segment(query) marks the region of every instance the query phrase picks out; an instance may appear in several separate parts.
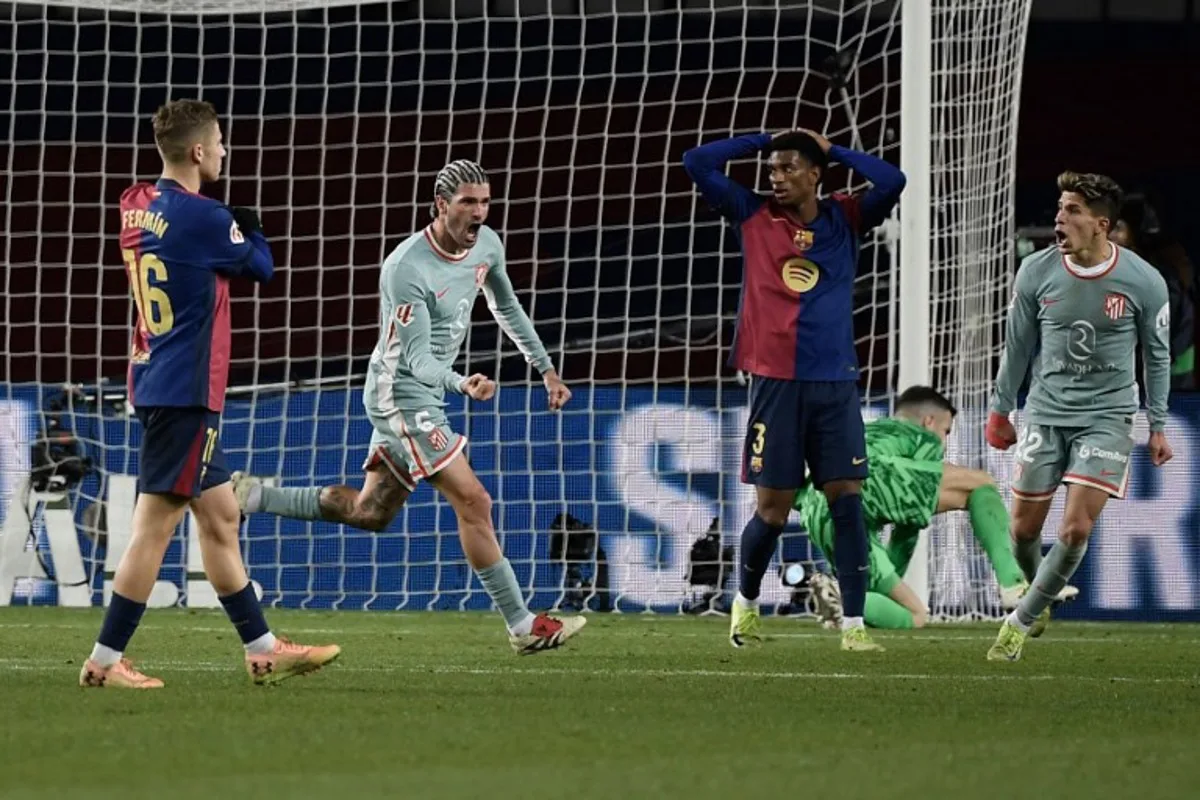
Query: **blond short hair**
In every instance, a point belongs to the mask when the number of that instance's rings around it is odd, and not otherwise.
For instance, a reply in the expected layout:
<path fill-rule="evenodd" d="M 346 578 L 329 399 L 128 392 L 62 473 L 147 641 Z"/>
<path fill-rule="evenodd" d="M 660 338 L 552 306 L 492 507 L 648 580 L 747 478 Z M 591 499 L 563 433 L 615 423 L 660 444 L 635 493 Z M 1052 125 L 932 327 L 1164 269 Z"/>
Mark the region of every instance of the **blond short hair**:
<path fill-rule="evenodd" d="M 219 122 L 215 107 L 210 102 L 191 99 L 181 99 L 166 103 L 157 110 L 153 118 L 153 127 L 156 144 L 165 161 L 172 163 L 180 163 L 186 161 L 189 150 L 207 135 L 212 125 Z"/>

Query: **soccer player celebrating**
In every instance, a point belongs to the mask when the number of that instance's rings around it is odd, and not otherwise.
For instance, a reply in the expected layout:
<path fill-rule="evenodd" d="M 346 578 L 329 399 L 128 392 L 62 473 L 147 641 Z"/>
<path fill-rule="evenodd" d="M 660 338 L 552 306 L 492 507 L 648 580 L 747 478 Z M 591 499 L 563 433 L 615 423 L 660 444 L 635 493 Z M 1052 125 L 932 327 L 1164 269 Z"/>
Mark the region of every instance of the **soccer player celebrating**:
<path fill-rule="evenodd" d="M 1162 466 L 1173 456 L 1164 434 L 1170 378 L 1168 289 L 1158 271 L 1134 253 L 1111 242 L 1109 236 L 1121 206 L 1122 192 L 1111 177 L 1065 172 L 1058 177 L 1059 200 L 1055 224 L 1056 244 L 1025 258 L 1018 271 L 1007 321 L 1006 340 L 986 429 L 988 444 L 1003 451 L 1015 444 L 1012 525 L 1017 558 L 1032 586 L 1019 605 L 1005 620 L 986 658 L 998 661 L 1019 661 L 1027 636 L 1038 636 L 1048 620 L 1050 603 L 1073 574 L 1085 554 L 1091 531 L 1109 498 L 1125 495 L 1138 394 L 1134 376 L 1135 346 L 1140 341 L 1145 365 L 1145 389 L 1150 430 L 1148 449 L 1152 464 Z M 1056 542 L 1043 561 L 1040 534 L 1058 484 L 1067 483 L 1066 505 Z M 1032 365 L 1032 376 L 1025 409 L 1026 423 L 1019 442 L 1008 415 L 1015 409 L 1017 393 Z"/>
<path fill-rule="evenodd" d="M 739 590 L 732 607 L 730 641 L 736 647 L 762 637 L 758 604 L 761 582 L 798 491 L 810 481 L 826 495 L 833 517 L 838 577 L 844 602 L 842 648 L 846 650 L 880 650 L 862 627 L 868 571 L 867 542 L 860 489 L 869 470 L 857 386 L 858 372 L 852 321 L 854 283 L 861 237 L 890 213 L 906 183 L 904 174 L 879 158 L 832 145 L 821 135 L 802 129 L 775 135 L 760 133 L 702 145 L 684 154 L 684 166 L 706 200 L 733 225 L 742 245 L 744 266 L 737 324 L 730 365 L 751 375 L 749 423 L 743 451 L 742 481 L 756 486 L 756 511 L 741 534 Z M 768 152 L 772 196 L 760 196 L 724 175 L 727 161 L 759 152 Z M 852 168 L 873 184 L 866 194 L 817 198 L 818 187 L 831 158 Z"/>
<path fill-rule="evenodd" d="M 991 476 L 985 472 L 944 462 L 944 445 L 958 411 L 946 397 L 931 387 L 914 386 L 898 397 L 894 416 L 872 421 L 865 426 L 866 451 L 871 468 L 861 493 L 869 539 L 870 565 L 864 620 L 868 626 L 892 629 L 922 627 L 927 621 L 928 609 L 902 580 L 922 530 L 928 526 L 934 514 L 967 510 L 974 534 L 992 564 L 1000 589 L 1002 607 L 1014 609 L 1028 586 L 1011 550 L 1008 512 Z M 810 539 L 832 565 L 836 561 L 833 525 L 825 495 L 809 486 L 796 493 L 795 505 Z M 811 580 L 819 611 L 826 620 L 840 620 L 843 615 L 836 585 L 820 572 Z M 886 524 L 894 526 L 886 548 L 879 535 Z"/>
<path fill-rule="evenodd" d="M 499 546 L 491 516 L 492 500 L 462 454 L 467 439 L 450 428 L 444 411 L 446 390 L 484 402 L 493 396 L 497 385 L 481 373 L 465 377 L 452 369 L 471 321 L 471 312 L 481 288 L 501 328 L 542 375 L 551 410 L 560 410 L 572 394 L 558 375 L 528 316 L 519 304 L 506 271 L 504 249 L 497 232 L 485 225 L 490 201 L 489 177 L 478 164 L 461 159 L 445 166 L 436 177 L 431 225 L 404 240 L 384 261 L 380 279 L 380 337 L 370 361 L 363 402 L 374 428 L 361 491 L 348 486 L 271 488 L 252 476 L 235 473 L 233 478 L 239 504 L 245 513 L 265 512 L 292 518 L 334 521 L 378 532 L 387 526 L 423 477 L 451 503 L 458 520 L 460 541 L 469 563 L 504 617 L 513 649 L 523 655 L 557 648 L 582 628 L 587 620 L 580 616 L 562 618 L 529 612 L 512 567 Z"/>
<path fill-rule="evenodd" d="M 338 646 L 311 647 L 294 644 L 272 635 L 244 566 L 239 545 L 239 514 L 219 436 L 219 419 L 225 398 L 230 352 L 229 278 L 243 275 L 265 283 L 273 273 L 273 259 L 256 214 L 248 209 L 231 209 L 198 193 L 202 182 L 218 180 L 225 151 L 215 108 L 205 101 L 177 100 L 160 107 L 153 118 L 154 137 L 163 162 L 162 176 L 155 184 L 137 183 L 125 191 L 120 198 L 120 244 L 137 312 L 128 377 L 129 398 L 144 429 L 140 450 L 139 495 L 134 509 L 131 540 L 116 571 L 111 600 L 96 644 L 80 673 L 81 686 L 146 689 L 163 687 L 162 681 L 137 671 L 122 655 L 141 619 L 172 535 L 190 505 L 193 512 L 206 573 L 244 644 L 246 669 L 256 683 L 272 683 L 319 668 L 339 656 Z"/>

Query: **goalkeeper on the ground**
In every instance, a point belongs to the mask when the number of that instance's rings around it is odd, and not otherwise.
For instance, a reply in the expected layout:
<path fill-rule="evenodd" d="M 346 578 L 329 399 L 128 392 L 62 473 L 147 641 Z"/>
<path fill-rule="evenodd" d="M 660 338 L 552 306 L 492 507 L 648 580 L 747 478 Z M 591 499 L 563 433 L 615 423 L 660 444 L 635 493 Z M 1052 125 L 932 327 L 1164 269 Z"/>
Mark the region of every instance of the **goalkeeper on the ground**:
<path fill-rule="evenodd" d="M 901 581 L 921 533 L 935 514 L 956 510 L 967 510 L 974 534 L 993 566 L 1001 591 L 1001 602 L 1007 609 L 1015 606 L 1028 586 L 1011 550 L 1008 510 L 989 473 L 944 462 L 944 444 L 958 412 L 948 399 L 931 387 L 911 387 L 898 398 L 895 415 L 866 424 L 866 444 L 870 473 L 863 486 L 862 497 L 869 538 L 869 577 L 864 622 L 871 627 L 893 629 L 923 627 L 929 614 L 917 594 Z M 834 564 L 832 521 L 825 495 L 810 485 L 797 493 L 794 505 L 813 544 Z M 841 611 L 836 582 L 820 573 L 813 576 L 812 586 L 820 617 L 835 622 Z M 887 523 L 894 526 L 887 546 L 881 542 L 880 532 Z"/>

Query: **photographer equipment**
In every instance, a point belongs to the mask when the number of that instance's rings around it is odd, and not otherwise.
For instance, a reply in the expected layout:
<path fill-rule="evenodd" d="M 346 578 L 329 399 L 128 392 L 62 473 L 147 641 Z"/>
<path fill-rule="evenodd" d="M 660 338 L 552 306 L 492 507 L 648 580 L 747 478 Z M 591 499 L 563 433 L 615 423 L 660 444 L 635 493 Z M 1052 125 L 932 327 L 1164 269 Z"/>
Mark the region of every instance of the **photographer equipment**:
<path fill-rule="evenodd" d="M 64 387 L 61 394 L 50 399 L 45 403 L 38 438 L 33 442 L 31 450 L 31 489 L 36 492 L 55 491 L 67 491 L 79 483 L 94 470 L 93 461 L 87 454 L 82 443 L 73 431 L 69 420 L 76 402 L 86 405 L 86 398 L 78 387 Z"/>
<path fill-rule="evenodd" d="M 550 542 L 549 559 L 565 563 L 562 599 L 558 607 L 564 610 L 587 610 L 603 612 L 611 611 L 611 602 L 607 556 L 593 527 L 564 512 L 555 517 L 551 525 L 552 532 Z"/>
<path fill-rule="evenodd" d="M 720 517 L 714 517 L 707 532 L 693 544 L 690 550 L 688 571 L 685 577 L 692 588 L 691 597 L 684 603 L 683 612 L 693 614 L 716 612 L 727 613 L 730 608 L 731 599 L 727 596 L 726 584 L 734 569 L 734 548 L 730 546 L 721 547 Z"/>

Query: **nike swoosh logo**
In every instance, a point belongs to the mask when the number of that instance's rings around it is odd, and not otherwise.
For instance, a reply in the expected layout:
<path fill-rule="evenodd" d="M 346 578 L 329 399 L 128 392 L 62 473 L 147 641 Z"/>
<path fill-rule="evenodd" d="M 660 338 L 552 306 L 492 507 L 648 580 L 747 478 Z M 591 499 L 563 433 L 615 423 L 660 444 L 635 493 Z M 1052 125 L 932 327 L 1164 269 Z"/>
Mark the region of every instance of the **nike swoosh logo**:
<path fill-rule="evenodd" d="M 866 460 L 866 458 L 861 457 L 852 458 L 852 464 L 856 466 L 863 464 Z"/>
<path fill-rule="evenodd" d="M 1059 300 L 1054 298 L 1043 298 L 1042 303 L 1045 307 L 1059 302 Z"/>
<path fill-rule="evenodd" d="M 436 298 L 439 299 L 443 298 L 449 291 L 449 287 L 441 291 L 436 293 Z"/>

